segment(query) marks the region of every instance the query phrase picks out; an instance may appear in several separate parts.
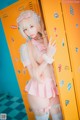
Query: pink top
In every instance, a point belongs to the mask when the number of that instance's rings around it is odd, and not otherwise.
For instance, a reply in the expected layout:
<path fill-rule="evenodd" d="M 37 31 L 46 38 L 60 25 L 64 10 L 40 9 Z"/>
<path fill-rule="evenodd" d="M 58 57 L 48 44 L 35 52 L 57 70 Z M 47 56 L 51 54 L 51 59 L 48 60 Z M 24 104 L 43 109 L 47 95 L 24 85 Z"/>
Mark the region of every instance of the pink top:
<path fill-rule="evenodd" d="M 55 97 L 57 93 L 57 89 L 54 84 L 52 79 L 47 77 L 47 79 L 46 77 L 44 81 L 43 79 L 43 83 L 40 83 L 36 80 L 30 79 L 26 86 L 25 87 L 25 91 L 29 93 L 27 94 L 30 94 L 36 96 L 49 98 L 53 96 L 54 97 Z M 21 60 L 24 66 L 24 67 L 30 65 L 31 63 L 29 57 L 27 45 L 27 43 L 23 44 L 20 48 L 20 54 Z M 43 53 L 44 55 L 44 51 L 46 50 L 46 48 L 43 44 L 36 42 L 38 41 L 32 40 L 33 45 L 36 47 L 37 51 L 39 56 L 36 57 L 40 57 Z"/>

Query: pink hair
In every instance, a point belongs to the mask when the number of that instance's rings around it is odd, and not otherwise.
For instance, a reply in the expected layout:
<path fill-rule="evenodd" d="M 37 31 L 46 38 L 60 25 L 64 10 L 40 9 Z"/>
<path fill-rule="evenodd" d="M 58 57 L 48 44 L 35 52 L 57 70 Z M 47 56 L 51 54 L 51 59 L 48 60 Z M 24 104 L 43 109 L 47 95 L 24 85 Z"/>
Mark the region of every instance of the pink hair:
<path fill-rule="evenodd" d="M 20 32 L 24 38 L 28 39 L 24 32 L 23 33 L 23 29 L 20 23 L 23 19 L 25 19 L 32 18 L 34 22 L 34 24 L 35 22 L 39 29 L 39 32 L 44 31 L 44 27 L 43 22 L 40 16 L 33 11 L 31 10 L 27 10 L 23 12 L 22 12 L 17 19 L 18 27 Z"/>

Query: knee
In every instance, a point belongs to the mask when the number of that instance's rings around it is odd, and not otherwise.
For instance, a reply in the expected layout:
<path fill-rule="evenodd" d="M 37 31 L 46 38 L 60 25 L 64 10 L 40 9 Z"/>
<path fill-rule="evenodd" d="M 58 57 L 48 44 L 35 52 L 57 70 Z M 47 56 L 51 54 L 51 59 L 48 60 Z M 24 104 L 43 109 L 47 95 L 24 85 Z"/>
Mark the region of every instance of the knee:
<path fill-rule="evenodd" d="M 31 110 L 33 111 L 35 115 L 41 116 L 45 114 L 49 113 L 49 109 L 43 108 L 41 109 L 35 109 Z"/>
<path fill-rule="evenodd" d="M 49 109 L 47 110 L 44 108 L 45 109 L 41 108 L 43 109 L 39 109 L 33 110 L 33 111 L 35 115 L 35 119 L 38 120 L 48 120 L 49 116 Z"/>
<path fill-rule="evenodd" d="M 53 120 L 63 120 L 63 117 L 61 109 L 60 104 L 55 104 L 54 106 L 53 104 L 50 110 L 50 112 L 52 119 Z"/>
<path fill-rule="evenodd" d="M 61 112 L 61 109 L 60 104 L 53 104 L 51 107 L 50 112 L 51 114 L 55 114 Z"/>

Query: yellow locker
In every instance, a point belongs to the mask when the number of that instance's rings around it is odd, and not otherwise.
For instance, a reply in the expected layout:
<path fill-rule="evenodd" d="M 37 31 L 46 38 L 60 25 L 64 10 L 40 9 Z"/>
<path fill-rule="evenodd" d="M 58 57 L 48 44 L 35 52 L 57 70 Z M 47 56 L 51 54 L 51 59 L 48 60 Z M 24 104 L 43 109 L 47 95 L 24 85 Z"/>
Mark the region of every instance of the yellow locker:
<path fill-rule="evenodd" d="M 32 112 L 28 103 L 26 92 L 24 90 L 25 86 L 30 78 L 27 68 L 24 68 L 21 62 L 20 57 L 19 49 L 21 45 L 22 44 L 26 42 L 24 38 L 23 38 L 19 32 L 17 25 L 17 24 L 16 20 L 20 13 L 25 10 L 29 9 L 34 10 L 39 14 L 40 14 L 40 12 L 39 5 L 37 0 L 24 0 L 20 1 L 6 8 L 1 11 L 0 10 L 0 15 L 4 30 L 8 46 L 11 56 L 13 64 L 17 78 L 20 89 L 22 96 L 25 106 L 28 116 L 29 120 L 33 120 L 34 118 L 33 112 Z"/>
<path fill-rule="evenodd" d="M 54 41 L 55 40 L 56 40 L 57 48 L 57 52 L 55 56 L 55 62 L 54 64 L 56 77 L 59 91 L 60 99 L 62 107 L 64 118 L 66 120 L 79 120 L 77 107 L 75 94 L 74 83 L 72 71 L 71 61 L 70 58 L 69 51 L 68 47 L 69 49 L 67 38 L 66 31 L 64 23 L 65 22 L 66 20 L 66 23 L 68 18 L 68 23 L 69 23 L 68 26 L 67 26 L 68 30 L 70 29 L 68 27 L 69 25 L 70 26 L 69 20 L 68 17 L 71 17 L 67 15 L 65 6 L 63 4 L 65 11 L 65 13 L 64 13 L 66 17 L 65 16 L 65 20 L 64 22 L 62 8 L 62 2 L 61 4 L 60 0 L 49 0 L 51 1 L 45 0 L 41 0 L 42 10 L 43 10 L 44 20 L 46 25 L 46 29 L 49 37 L 52 36 Z M 74 38 L 75 40 L 75 37 Z"/>
<path fill-rule="evenodd" d="M 79 27 L 80 19 L 80 1 L 75 1 L 71 3 L 69 2 L 62 2 L 62 7 L 63 13 L 65 24 L 66 31 L 67 37 L 68 46 L 69 50 L 70 57 L 72 70 L 73 76 L 73 80 L 76 96 L 78 109 L 79 113 L 79 118 L 80 116 L 80 25 Z"/>

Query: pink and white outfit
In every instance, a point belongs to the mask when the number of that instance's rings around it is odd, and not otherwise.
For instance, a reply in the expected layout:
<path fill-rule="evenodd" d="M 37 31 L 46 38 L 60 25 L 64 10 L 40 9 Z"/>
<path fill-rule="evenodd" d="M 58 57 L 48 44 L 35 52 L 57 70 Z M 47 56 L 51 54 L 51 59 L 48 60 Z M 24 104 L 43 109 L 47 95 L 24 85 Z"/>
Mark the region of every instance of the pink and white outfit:
<path fill-rule="evenodd" d="M 25 91 L 29 93 L 28 94 L 41 97 L 45 98 L 49 98 L 57 96 L 55 95 L 58 94 L 56 86 L 55 86 L 53 81 L 52 78 L 48 77 L 43 77 L 42 80 L 44 82 L 40 83 L 39 84 L 38 80 L 35 80 L 31 78 L 25 87 Z M 26 43 L 22 45 L 20 49 L 20 54 L 21 60 L 24 66 L 24 67 L 30 65 L 31 63 L 29 57 L 28 50 L 27 46 L 28 47 L 27 45 L 29 44 Z M 46 49 L 46 48 L 43 44 L 39 43 L 35 40 L 33 38 L 32 42 L 36 50 L 36 54 L 37 52 L 36 56 L 38 59 L 42 56 L 41 55 L 45 53 Z"/>

